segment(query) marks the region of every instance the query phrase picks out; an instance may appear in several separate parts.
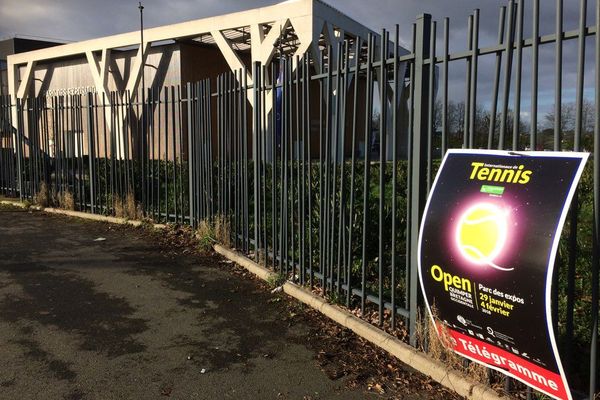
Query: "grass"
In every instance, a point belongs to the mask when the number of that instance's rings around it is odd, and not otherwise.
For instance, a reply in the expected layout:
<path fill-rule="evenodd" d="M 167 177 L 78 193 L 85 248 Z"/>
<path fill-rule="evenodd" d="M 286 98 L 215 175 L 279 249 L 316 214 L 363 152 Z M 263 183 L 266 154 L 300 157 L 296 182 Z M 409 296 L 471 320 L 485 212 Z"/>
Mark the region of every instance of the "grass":
<path fill-rule="evenodd" d="M 334 304 L 340 306 L 345 306 L 345 300 L 344 295 L 340 293 L 337 291 L 329 291 L 327 294 L 327 300 L 332 304 Z"/>
<path fill-rule="evenodd" d="M 228 218 L 224 216 L 217 216 L 214 221 L 214 231 L 216 240 L 221 244 L 226 247 L 231 247 L 231 228 L 230 223 Z"/>
<path fill-rule="evenodd" d="M 216 241 L 215 236 L 215 231 L 211 224 L 205 220 L 204 220 L 199 223 L 194 235 L 198 242 L 198 246 L 199 250 L 206 253 L 211 251 L 213 243 Z"/>
<path fill-rule="evenodd" d="M 59 196 L 59 200 L 58 202 L 60 207 L 64 209 L 74 211 L 75 209 L 75 203 L 73 195 L 70 191 L 65 191 Z"/>
<path fill-rule="evenodd" d="M 34 195 L 33 199 L 33 203 L 42 207 L 48 207 L 50 204 L 50 195 L 49 190 L 46 183 L 43 180 L 40 185 L 39 191 Z"/>
<path fill-rule="evenodd" d="M 132 191 L 128 191 L 124 199 L 119 196 L 115 196 L 114 207 L 114 213 L 116 217 L 124 218 L 134 220 L 139 220 L 143 218 L 143 212 L 142 208 L 140 204 L 136 202 L 135 197 Z"/>
<path fill-rule="evenodd" d="M 286 282 L 286 277 L 283 273 L 280 273 L 276 274 L 272 274 L 268 277 L 267 281 L 267 285 L 271 288 L 273 289 L 278 287 L 282 285 Z"/>
<path fill-rule="evenodd" d="M 448 367 L 461 372 L 476 382 L 486 382 L 488 378 L 487 368 L 485 366 L 471 362 L 465 363 L 465 359 L 453 351 L 451 344 L 452 339 L 443 323 L 437 317 L 437 312 L 434 304 L 431 308 L 433 319 L 419 311 L 417 317 L 417 338 L 419 349 L 434 359 L 439 361 Z"/>

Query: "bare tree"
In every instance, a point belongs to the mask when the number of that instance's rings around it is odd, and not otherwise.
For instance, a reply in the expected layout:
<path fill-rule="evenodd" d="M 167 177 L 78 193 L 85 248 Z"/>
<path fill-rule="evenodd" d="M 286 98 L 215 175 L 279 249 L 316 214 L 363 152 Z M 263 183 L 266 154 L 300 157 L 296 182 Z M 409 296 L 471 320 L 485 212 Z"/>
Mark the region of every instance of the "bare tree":
<path fill-rule="evenodd" d="M 459 102 L 449 101 L 447 107 L 447 138 L 449 147 L 462 147 L 465 142 L 465 117 L 467 119 L 465 103 Z M 479 103 L 475 109 L 473 140 L 473 148 L 487 148 L 491 121 L 491 112 Z M 441 146 L 441 136 L 443 124 L 443 103 L 438 99 L 435 104 L 434 113 L 434 130 L 437 134 L 434 140 L 434 146 Z M 521 150 L 530 146 L 529 140 L 530 126 L 527 120 L 519 119 L 518 136 L 518 146 Z M 511 147 L 513 138 L 514 120 L 514 112 L 509 108 L 506 118 L 506 130 L 504 135 L 505 139 L 504 147 Z M 497 114 L 494 125 L 492 141 L 492 147 L 498 146 L 499 135 L 502 118 L 502 114 Z M 471 128 L 468 125 L 467 130 Z"/>
<path fill-rule="evenodd" d="M 575 130 L 577 110 L 575 102 L 570 102 L 562 105 L 561 110 L 561 124 L 560 131 L 563 133 L 571 133 Z M 587 99 L 584 99 L 582 105 L 582 132 L 592 134 L 594 129 L 594 119 L 595 107 L 593 102 Z M 554 130 L 555 116 L 554 105 L 551 111 L 544 115 L 544 119 L 545 123 L 543 128 Z"/>

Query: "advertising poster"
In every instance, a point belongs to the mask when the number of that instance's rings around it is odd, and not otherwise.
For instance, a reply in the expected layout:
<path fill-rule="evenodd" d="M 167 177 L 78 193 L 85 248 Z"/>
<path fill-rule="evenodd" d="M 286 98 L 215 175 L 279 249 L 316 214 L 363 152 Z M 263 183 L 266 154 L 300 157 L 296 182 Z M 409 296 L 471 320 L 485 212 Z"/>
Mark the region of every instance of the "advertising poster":
<path fill-rule="evenodd" d="M 555 255 L 568 208 L 588 155 L 584 153 L 546 152 L 529 152 L 523 153 L 477 150 L 449 150 L 442 163 L 427 202 L 419 236 L 419 277 L 425 300 L 438 332 L 456 353 L 509 375 L 556 399 L 572 399 L 557 350 L 551 319 L 550 296 Z"/>

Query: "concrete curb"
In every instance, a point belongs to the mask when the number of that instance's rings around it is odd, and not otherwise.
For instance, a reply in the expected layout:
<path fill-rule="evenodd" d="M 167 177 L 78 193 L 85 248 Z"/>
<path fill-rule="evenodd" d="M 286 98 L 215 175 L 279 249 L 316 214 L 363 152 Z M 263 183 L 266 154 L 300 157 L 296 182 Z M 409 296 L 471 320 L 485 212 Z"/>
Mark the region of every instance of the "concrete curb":
<path fill-rule="evenodd" d="M 461 374 L 448 368 L 443 364 L 420 352 L 367 322 L 313 294 L 302 287 L 287 281 L 282 287 L 285 293 L 306 304 L 365 339 L 390 353 L 406 364 L 431 378 L 460 395 L 468 399 L 479 400 L 505 400 L 508 398 L 499 394 L 491 388 L 479 383 L 472 382 Z M 230 260 L 235 262 L 262 279 L 267 280 L 277 276 L 274 272 L 267 270 L 251 260 L 240 254 L 216 244 L 214 250 Z"/>
<path fill-rule="evenodd" d="M 81 218 L 96 221 L 106 222 L 123 225 L 128 224 L 136 227 L 142 225 L 142 222 L 137 220 L 127 220 L 127 219 L 109 216 L 105 216 L 75 211 L 47 207 L 41 209 L 41 211 L 54 214 L 58 214 Z"/>
<path fill-rule="evenodd" d="M 226 248 L 218 244 L 214 244 L 213 248 L 216 252 L 222 255 L 228 259 L 235 262 L 263 280 L 268 281 L 276 278 L 277 276 L 274 272 L 267 270 L 251 260 L 243 256 L 236 252 Z"/>
<path fill-rule="evenodd" d="M 20 202 L 16 202 L 4 200 L 2 200 L 1 202 L 0 200 L 0 204 L 13 206 L 16 207 L 25 209 L 29 207 L 25 204 Z"/>
<path fill-rule="evenodd" d="M 22 202 L 2 200 L 0 204 L 4 204 L 26 209 L 28 208 L 34 210 L 40 211 L 53 214 L 57 214 L 101 222 L 104 222 L 123 225 L 130 225 L 136 227 L 142 226 L 144 222 L 139 220 L 131 220 L 118 217 L 106 216 L 82 212 L 48 207 L 43 207 L 34 205 L 28 206 Z M 163 224 L 153 224 L 154 229 L 165 229 L 167 225 Z"/>

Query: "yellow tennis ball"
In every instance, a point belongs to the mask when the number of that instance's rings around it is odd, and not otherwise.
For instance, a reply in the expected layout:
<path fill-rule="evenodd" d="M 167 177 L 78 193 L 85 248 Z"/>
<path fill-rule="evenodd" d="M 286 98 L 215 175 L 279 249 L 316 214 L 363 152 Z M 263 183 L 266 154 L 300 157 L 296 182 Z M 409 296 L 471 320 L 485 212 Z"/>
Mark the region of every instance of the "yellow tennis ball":
<path fill-rule="evenodd" d="M 461 216 L 458 221 L 456 229 L 456 243 L 461 254 L 468 260 L 477 264 L 494 264 L 494 259 L 499 255 L 503 248 L 507 237 L 507 211 L 493 204 L 482 202 L 474 205 L 467 209 Z"/>

